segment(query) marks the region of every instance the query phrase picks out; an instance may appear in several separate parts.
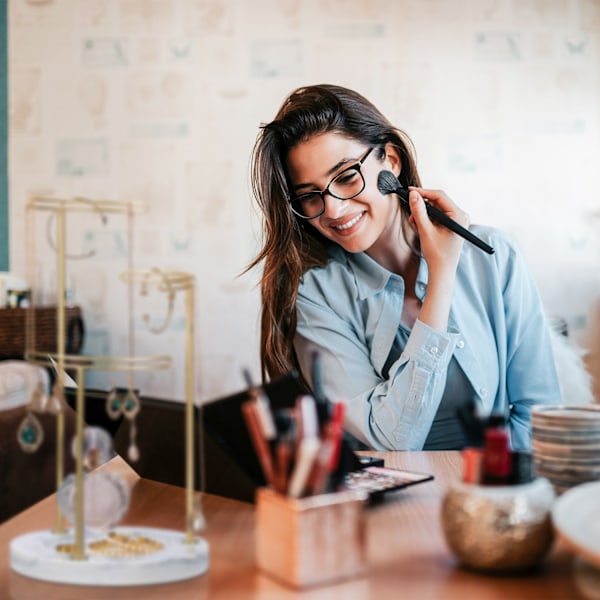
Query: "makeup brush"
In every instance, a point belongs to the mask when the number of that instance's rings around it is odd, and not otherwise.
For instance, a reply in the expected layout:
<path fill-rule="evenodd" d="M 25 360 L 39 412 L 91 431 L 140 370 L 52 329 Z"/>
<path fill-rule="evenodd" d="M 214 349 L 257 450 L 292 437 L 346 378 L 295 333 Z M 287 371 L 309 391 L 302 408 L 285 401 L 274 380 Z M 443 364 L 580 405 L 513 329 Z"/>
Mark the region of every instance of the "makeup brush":
<path fill-rule="evenodd" d="M 478 237 L 449 217 L 443 212 L 428 202 L 425 202 L 427 213 L 431 220 L 446 227 L 489 254 L 494 254 L 494 249 Z M 385 195 L 395 193 L 408 207 L 409 192 L 402 185 L 396 176 L 390 171 L 384 170 L 379 173 L 378 180 L 378 188 L 381 193 Z"/>

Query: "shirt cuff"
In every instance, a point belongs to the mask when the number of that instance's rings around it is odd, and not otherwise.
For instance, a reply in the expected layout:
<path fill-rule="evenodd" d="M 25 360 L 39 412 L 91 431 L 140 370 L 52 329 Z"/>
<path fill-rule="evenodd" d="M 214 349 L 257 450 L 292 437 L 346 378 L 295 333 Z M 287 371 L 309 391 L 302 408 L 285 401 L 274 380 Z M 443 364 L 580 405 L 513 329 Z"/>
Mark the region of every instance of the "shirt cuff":
<path fill-rule="evenodd" d="M 451 358 L 460 335 L 456 333 L 441 332 L 416 319 L 405 348 L 400 357 L 401 362 L 413 361 L 420 367 L 432 371 L 436 371 L 446 368 Z"/>

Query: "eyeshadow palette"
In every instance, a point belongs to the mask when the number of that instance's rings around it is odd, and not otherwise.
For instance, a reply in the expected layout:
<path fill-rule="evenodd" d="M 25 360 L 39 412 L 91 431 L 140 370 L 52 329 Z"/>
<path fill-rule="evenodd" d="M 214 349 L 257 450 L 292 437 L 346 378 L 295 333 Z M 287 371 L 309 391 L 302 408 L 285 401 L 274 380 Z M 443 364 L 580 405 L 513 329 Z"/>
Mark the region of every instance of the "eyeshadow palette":
<path fill-rule="evenodd" d="M 345 479 L 346 489 L 366 491 L 369 495 L 369 501 L 372 503 L 382 500 L 385 493 L 402 489 L 409 486 L 428 481 L 433 480 L 434 476 L 430 474 L 416 472 L 379 466 L 369 466 L 349 473 Z"/>

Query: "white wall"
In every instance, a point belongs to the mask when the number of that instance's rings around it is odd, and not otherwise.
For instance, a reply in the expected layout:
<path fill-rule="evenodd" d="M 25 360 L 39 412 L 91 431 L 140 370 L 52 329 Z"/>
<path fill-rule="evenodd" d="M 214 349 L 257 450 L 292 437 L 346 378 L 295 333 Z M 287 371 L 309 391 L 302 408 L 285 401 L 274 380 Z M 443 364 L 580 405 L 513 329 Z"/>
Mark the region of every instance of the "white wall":
<path fill-rule="evenodd" d="M 197 277 L 196 338 L 198 396 L 211 398 L 244 387 L 240 369 L 247 366 L 258 378 L 258 273 L 237 277 L 258 249 L 259 224 L 250 200 L 248 171 L 250 151 L 261 122 L 270 121 L 284 96 L 298 85 L 325 82 L 347 85 L 365 94 L 415 140 L 423 184 L 444 189 L 470 212 L 473 220 L 509 229 L 517 238 L 538 283 L 549 312 L 566 317 L 573 338 L 589 350 L 589 369 L 600 374 L 600 84 L 600 0 L 10 0 L 9 39 L 11 271 L 25 274 L 27 257 L 33 254 L 37 273 L 33 284 L 39 301 L 53 302 L 54 257 L 46 239 L 47 214 L 36 214 L 36 249 L 27 253 L 23 239 L 24 206 L 30 194 L 143 201 L 149 210 L 136 218 L 132 249 L 136 267 L 184 270 Z M 104 226 L 96 214 L 69 217 L 69 253 L 95 250 L 93 258 L 68 261 L 69 283 L 84 311 L 88 334 L 85 352 L 92 354 L 127 355 L 128 315 L 125 288 L 118 275 L 127 268 L 128 229 L 126 219 L 113 214 Z M 183 397 L 183 304 L 178 300 L 172 325 L 159 337 L 146 332 L 140 314 L 149 311 L 155 324 L 161 320 L 167 304 L 163 296 L 136 300 L 136 354 L 172 353 L 176 365 L 170 371 L 140 375 L 135 380 L 144 393 L 177 398 Z M 89 383 L 108 388 L 114 376 L 94 373 Z"/>

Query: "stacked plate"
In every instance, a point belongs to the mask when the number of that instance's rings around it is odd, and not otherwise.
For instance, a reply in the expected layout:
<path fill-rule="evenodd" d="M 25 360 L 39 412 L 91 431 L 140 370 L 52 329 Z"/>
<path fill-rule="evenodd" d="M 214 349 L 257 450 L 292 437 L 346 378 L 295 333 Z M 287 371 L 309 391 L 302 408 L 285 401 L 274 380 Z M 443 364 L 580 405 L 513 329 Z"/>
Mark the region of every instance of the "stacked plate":
<path fill-rule="evenodd" d="M 532 409 L 532 447 L 535 470 L 537 474 L 550 480 L 559 494 L 581 483 L 600 480 L 600 405 L 576 405 L 562 406 L 537 406 Z"/>

